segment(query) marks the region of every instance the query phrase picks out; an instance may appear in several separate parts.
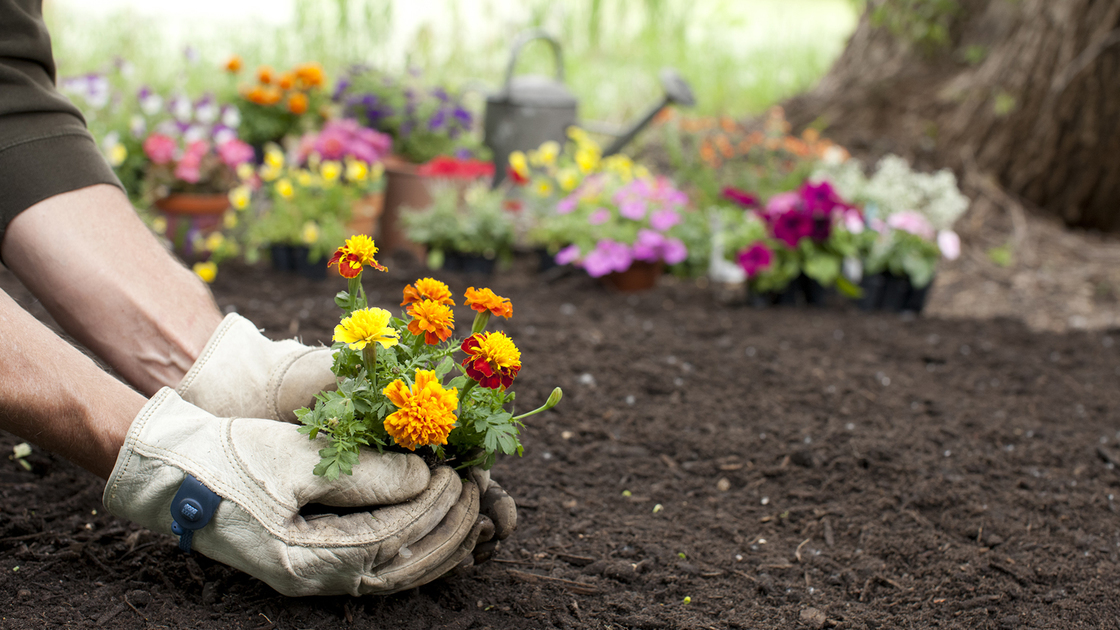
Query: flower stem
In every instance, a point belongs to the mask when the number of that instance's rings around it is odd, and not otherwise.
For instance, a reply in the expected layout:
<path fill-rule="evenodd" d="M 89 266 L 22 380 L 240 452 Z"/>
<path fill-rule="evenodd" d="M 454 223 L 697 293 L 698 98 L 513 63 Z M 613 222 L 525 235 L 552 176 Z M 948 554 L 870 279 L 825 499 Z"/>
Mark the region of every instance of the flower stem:
<path fill-rule="evenodd" d="M 348 292 L 350 299 L 350 303 L 347 315 L 355 311 L 367 306 L 364 293 L 361 282 L 361 272 L 353 278 L 348 279 Z"/>
<path fill-rule="evenodd" d="M 491 314 L 490 310 L 486 310 L 476 314 L 472 327 L 471 335 L 478 334 L 484 330 L 490 318 Z"/>
<path fill-rule="evenodd" d="M 560 387 L 556 387 L 552 392 L 544 405 L 534 410 L 512 418 L 513 421 L 519 421 L 525 418 L 552 408 L 562 399 L 562 391 Z"/>
<path fill-rule="evenodd" d="M 362 349 L 362 353 L 363 363 L 367 372 L 367 376 L 371 382 L 373 391 L 377 392 L 376 361 L 376 356 L 377 342 L 371 342 Z"/>

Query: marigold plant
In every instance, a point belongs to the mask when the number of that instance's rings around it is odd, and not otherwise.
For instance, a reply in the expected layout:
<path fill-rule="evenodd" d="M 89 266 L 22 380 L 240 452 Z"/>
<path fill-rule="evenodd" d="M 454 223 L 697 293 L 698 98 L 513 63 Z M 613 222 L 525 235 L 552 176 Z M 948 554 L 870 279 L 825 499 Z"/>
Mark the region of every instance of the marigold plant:
<path fill-rule="evenodd" d="M 335 299 L 343 314 L 333 336 L 334 363 L 332 370 L 338 378 L 338 389 L 319 393 L 313 408 L 295 412 L 303 425 L 299 430 L 311 439 L 326 438 L 315 473 L 335 480 L 340 474 L 351 474 L 361 447 L 417 451 L 460 468 L 478 466 L 489 470 L 499 453 L 520 455 L 523 450 L 518 437 L 524 418 L 556 406 L 563 393 L 555 388 L 544 405 L 527 413 L 514 415 L 514 392 L 509 389 L 522 366 L 520 350 L 506 333 L 484 331 L 491 313 L 508 319 L 512 314 L 512 302 L 487 288 L 467 290 L 464 305 L 476 311 L 472 330 L 463 341 L 454 339 L 454 299 L 447 285 L 433 278 L 422 278 L 404 288 L 401 317 L 395 317 L 386 309 L 368 306 L 361 280 L 365 267 L 386 270 L 376 261 L 377 248 L 371 238 L 358 234 L 337 249 L 330 263 L 349 284 Z"/>

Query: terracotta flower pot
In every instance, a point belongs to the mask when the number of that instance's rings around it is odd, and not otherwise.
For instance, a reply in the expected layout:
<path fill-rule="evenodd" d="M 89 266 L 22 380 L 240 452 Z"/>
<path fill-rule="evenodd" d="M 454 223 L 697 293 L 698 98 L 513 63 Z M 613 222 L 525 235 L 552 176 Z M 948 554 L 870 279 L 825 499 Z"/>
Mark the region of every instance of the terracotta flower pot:
<path fill-rule="evenodd" d="M 349 235 L 364 234 L 375 238 L 379 238 L 379 221 L 383 213 L 385 197 L 383 193 L 375 193 L 364 196 L 353 204 L 351 217 L 345 226 Z"/>
<path fill-rule="evenodd" d="M 207 258 L 209 253 L 196 251 L 193 245 L 196 236 L 204 237 L 221 229 L 223 216 L 230 205 L 228 195 L 221 193 L 174 193 L 154 201 L 155 207 L 163 214 L 167 224 L 165 235 L 172 242 L 175 252 L 187 261 L 195 261 Z"/>
<path fill-rule="evenodd" d="M 614 272 L 602 277 L 603 283 L 619 291 L 626 292 L 634 292 L 646 290 L 653 288 L 664 271 L 664 263 L 659 261 L 655 263 L 640 261 L 634 261 L 626 271 L 620 272 Z"/>
<path fill-rule="evenodd" d="M 384 160 L 386 179 L 383 206 L 378 223 L 378 236 L 377 245 L 382 252 L 388 254 L 398 249 L 406 249 L 416 255 L 418 259 L 423 260 L 425 256 L 423 248 L 407 240 L 398 217 L 404 208 L 422 209 L 431 205 L 432 198 L 427 186 L 430 178 L 417 174 L 419 166 L 407 162 L 397 156 L 389 156 Z"/>

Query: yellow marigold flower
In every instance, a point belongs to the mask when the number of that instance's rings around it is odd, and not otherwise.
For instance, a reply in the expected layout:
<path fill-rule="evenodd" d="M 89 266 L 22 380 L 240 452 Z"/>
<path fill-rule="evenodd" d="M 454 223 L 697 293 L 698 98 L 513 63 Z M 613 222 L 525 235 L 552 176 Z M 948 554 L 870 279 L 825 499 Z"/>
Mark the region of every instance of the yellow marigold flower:
<path fill-rule="evenodd" d="M 558 142 L 552 141 L 547 141 L 538 148 L 538 158 L 543 165 L 548 166 L 554 165 L 561 151 L 561 148 Z"/>
<path fill-rule="evenodd" d="M 374 256 L 378 250 L 372 238 L 363 234 L 358 234 L 349 238 L 343 246 L 338 248 L 332 258 L 328 263 L 328 268 L 337 264 L 340 275 L 347 278 L 353 278 L 360 274 L 364 266 L 368 265 L 380 271 L 387 271 L 387 268 L 378 263 Z"/>
<path fill-rule="evenodd" d="M 401 378 L 391 382 L 382 392 L 399 410 L 387 416 L 384 422 L 385 429 L 398 445 L 413 451 L 417 446 L 443 445 L 447 443 L 447 437 L 457 421 L 454 413 L 458 406 L 457 388 L 445 390 L 433 371 L 417 370 L 415 383 L 410 389 Z"/>
<path fill-rule="evenodd" d="M 267 164 L 261 166 L 259 174 L 261 179 L 267 182 L 271 182 L 274 181 L 281 176 L 282 170 Z"/>
<path fill-rule="evenodd" d="M 634 176 L 639 179 L 646 180 L 652 178 L 652 175 L 648 168 L 643 165 L 636 165 L 634 168 Z"/>
<path fill-rule="evenodd" d="M 520 352 L 509 337 L 500 332 L 474 334 L 463 341 L 461 348 L 468 356 L 461 362 L 468 376 L 484 387 L 494 389 L 510 386 L 521 367 Z"/>
<path fill-rule="evenodd" d="M 351 182 L 363 182 L 367 180 L 369 176 L 369 167 L 364 161 L 358 160 L 349 160 L 346 167 L 346 179 Z"/>
<path fill-rule="evenodd" d="M 570 192 L 578 186 L 580 180 L 579 173 L 576 169 L 570 167 L 560 170 L 557 176 L 557 180 L 561 188 L 566 192 Z"/>
<path fill-rule="evenodd" d="M 284 199 L 290 199 L 294 194 L 294 188 L 290 180 L 286 178 L 278 180 L 275 185 L 276 192 Z"/>
<path fill-rule="evenodd" d="M 216 277 L 217 271 L 217 266 L 215 263 L 207 261 L 208 262 L 198 262 L 193 265 L 192 269 L 195 274 L 206 283 L 212 283 Z"/>
<path fill-rule="evenodd" d="M 236 228 L 239 222 L 236 213 L 232 212 L 226 212 L 223 216 L 223 228 L 231 230 Z"/>
<path fill-rule="evenodd" d="M 338 161 L 328 160 L 321 164 L 320 172 L 323 178 L 327 182 L 334 182 L 338 180 L 342 173 L 342 167 Z"/>
<path fill-rule="evenodd" d="M 203 244 L 205 249 L 208 251 L 213 252 L 224 244 L 225 238 L 221 232 L 211 232 L 205 239 Z"/>
<path fill-rule="evenodd" d="M 117 143 L 110 148 L 108 152 L 108 160 L 111 166 L 115 167 L 119 166 L 124 162 L 128 155 L 127 149 L 123 144 Z"/>
<path fill-rule="evenodd" d="M 166 233 L 167 227 L 167 221 L 163 216 L 152 219 L 151 224 L 151 229 L 156 233 L 162 235 Z"/>
<path fill-rule="evenodd" d="M 466 302 L 464 304 L 481 313 L 488 311 L 495 315 L 509 319 L 512 315 L 512 305 L 509 299 L 497 295 L 489 288 L 476 289 L 470 286 L 465 293 Z"/>
<path fill-rule="evenodd" d="M 301 239 L 304 244 L 311 245 L 319 241 L 320 235 L 320 228 L 315 222 L 309 221 L 304 224 L 301 230 Z"/>
<path fill-rule="evenodd" d="M 236 172 L 239 179 L 243 181 L 251 179 L 254 176 L 255 172 L 253 165 L 249 161 L 238 165 Z"/>
<path fill-rule="evenodd" d="M 433 345 L 445 341 L 450 337 L 454 327 L 454 318 L 452 310 L 448 305 L 430 300 L 422 300 L 411 304 L 406 312 L 413 318 L 408 325 L 409 332 L 418 336 L 423 334 L 427 345 Z"/>
<path fill-rule="evenodd" d="M 247 186 L 242 185 L 234 188 L 230 191 L 229 196 L 230 203 L 235 209 L 242 210 L 248 206 L 251 198 L 251 189 Z"/>
<path fill-rule="evenodd" d="M 576 126 L 572 126 L 567 129 L 567 136 L 576 143 L 581 146 L 589 144 L 594 144 L 585 130 Z"/>
<path fill-rule="evenodd" d="M 544 198 L 550 196 L 552 193 L 552 185 L 548 180 L 542 179 L 537 182 L 535 187 L 535 191 L 538 196 Z"/>
<path fill-rule="evenodd" d="M 600 160 L 600 156 L 598 151 L 587 148 L 581 148 L 577 150 L 575 157 L 576 162 L 582 172 L 585 174 L 593 172 L 599 166 Z"/>
<path fill-rule="evenodd" d="M 277 144 L 270 144 L 266 145 L 264 159 L 265 164 L 275 169 L 279 169 L 283 167 L 285 162 L 284 154 Z"/>
<path fill-rule="evenodd" d="M 629 157 L 622 155 L 613 155 L 603 160 L 603 167 L 608 170 L 620 176 L 620 178 L 627 182 L 631 180 L 633 176 L 633 164 Z"/>
<path fill-rule="evenodd" d="M 415 285 L 407 285 L 403 292 L 403 300 L 400 306 L 405 306 L 423 300 L 428 300 L 447 305 L 454 306 L 452 295 L 446 284 L 433 278 L 423 278 L 416 281 Z"/>
<path fill-rule="evenodd" d="M 528 178 L 530 172 L 527 158 L 524 152 L 518 151 L 513 151 L 509 157 L 509 164 L 516 174 L 524 178 Z"/>
<path fill-rule="evenodd" d="M 389 311 L 379 308 L 366 308 L 354 311 L 350 316 L 343 319 L 334 329 L 333 341 L 346 343 L 353 350 L 361 350 L 369 344 L 376 342 L 381 344 L 384 349 L 398 344 L 399 338 L 399 332 L 388 325 L 392 316 Z"/>
<path fill-rule="evenodd" d="M 305 169 L 301 169 L 296 175 L 296 179 L 299 185 L 304 188 L 312 187 L 315 183 L 315 176 L 309 171 Z"/>

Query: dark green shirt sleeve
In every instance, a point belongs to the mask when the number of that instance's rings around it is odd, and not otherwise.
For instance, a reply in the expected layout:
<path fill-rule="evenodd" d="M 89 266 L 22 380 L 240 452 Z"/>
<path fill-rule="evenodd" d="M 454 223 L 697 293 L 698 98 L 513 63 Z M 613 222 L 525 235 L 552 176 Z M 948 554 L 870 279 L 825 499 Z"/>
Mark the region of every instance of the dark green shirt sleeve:
<path fill-rule="evenodd" d="M 97 184 L 121 185 L 86 128 L 84 119 L 78 109 L 55 89 L 55 70 L 49 35 L 42 17 L 42 0 L 0 0 L 0 243 L 9 222 L 23 210 L 49 197 Z"/>

